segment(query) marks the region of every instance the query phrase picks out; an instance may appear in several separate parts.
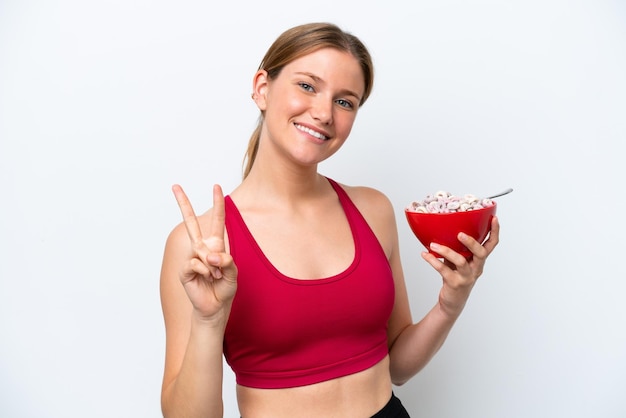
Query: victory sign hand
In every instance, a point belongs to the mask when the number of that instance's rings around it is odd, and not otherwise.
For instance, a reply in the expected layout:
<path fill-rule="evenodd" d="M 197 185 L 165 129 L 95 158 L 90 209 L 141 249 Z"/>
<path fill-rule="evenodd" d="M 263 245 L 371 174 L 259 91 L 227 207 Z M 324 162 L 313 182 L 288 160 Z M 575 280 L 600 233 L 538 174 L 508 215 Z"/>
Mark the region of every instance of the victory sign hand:
<path fill-rule="evenodd" d="M 203 235 L 200 224 L 189 200 L 181 186 L 175 184 L 172 188 L 182 214 L 185 227 L 190 240 L 189 255 L 180 272 L 180 279 L 195 310 L 202 318 L 212 318 L 228 305 L 232 300 L 235 294 L 237 285 L 237 268 L 231 256 L 225 251 L 225 208 L 223 192 L 219 185 L 215 185 L 213 189 L 213 208 L 208 214 L 208 223 L 207 236 Z"/>

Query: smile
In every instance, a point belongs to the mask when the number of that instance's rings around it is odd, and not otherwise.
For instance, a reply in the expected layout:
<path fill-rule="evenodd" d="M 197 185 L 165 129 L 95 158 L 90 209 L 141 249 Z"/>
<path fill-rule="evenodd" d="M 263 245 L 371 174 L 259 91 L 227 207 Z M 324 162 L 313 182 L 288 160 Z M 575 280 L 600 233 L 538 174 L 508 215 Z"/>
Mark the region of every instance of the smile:
<path fill-rule="evenodd" d="M 323 140 L 327 140 L 330 138 L 318 132 L 311 129 L 298 124 L 294 124 L 295 127 L 299 130 L 317 138 Z"/>

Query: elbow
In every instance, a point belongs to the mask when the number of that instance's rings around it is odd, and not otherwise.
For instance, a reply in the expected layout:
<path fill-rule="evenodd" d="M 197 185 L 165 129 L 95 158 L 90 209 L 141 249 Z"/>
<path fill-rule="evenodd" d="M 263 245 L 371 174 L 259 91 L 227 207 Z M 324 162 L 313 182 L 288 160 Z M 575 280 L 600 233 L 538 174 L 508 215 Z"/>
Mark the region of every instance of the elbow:
<path fill-rule="evenodd" d="M 394 376 L 392 373 L 391 380 L 392 384 L 397 387 L 403 386 L 406 383 L 410 380 L 410 377 L 402 376 Z"/>
<path fill-rule="evenodd" d="M 162 395 L 161 402 L 161 410 L 163 418 L 175 418 L 175 413 L 173 412 L 173 408 L 169 408 L 169 404 L 163 396 Z"/>
<path fill-rule="evenodd" d="M 163 418 L 176 418 L 175 408 L 172 407 L 172 403 L 170 400 L 173 383 L 167 385 L 164 384 L 162 389 L 160 402 L 161 410 Z"/>
<path fill-rule="evenodd" d="M 394 371 L 392 367 L 390 370 L 390 374 L 391 382 L 393 385 L 398 387 L 402 386 L 409 381 L 411 376 L 408 375 L 397 370 Z"/>
<path fill-rule="evenodd" d="M 161 411 L 163 418 L 171 418 L 171 413 L 170 415 L 169 410 L 166 398 L 166 392 L 165 388 L 163 388 L 161 394 L 160 402 L 161 410 Z"/>
<path fill-rule="evenodd" d="M 174 402 L 169 402 L 162 398 L 161 403 L 161 411 L 164 418 L 187 418 L 191 417 L 206 418 L 224 418 L 224 407 L 222 402 L 221 402 L 213 407 L 197 406 L 192 406 L 188 401 L 182 402 L 178 401 Z"/>
<path fill-rule="evenodd" d="M 415 365 L 401 364 L 397 364 L 391 363 L 390 368 L 390 373 L 391 383 L 395 386 L 399 387 L 402 386 L 411 380 L 422 368 L 422 364 Z"/>
<path fill-rule="evenodd" d="M 401 380 L 392 380 L 392 384 L 397 387 L 400 387 L 404 385 L 408 380 L 409 379 L 405 379 Z"/>

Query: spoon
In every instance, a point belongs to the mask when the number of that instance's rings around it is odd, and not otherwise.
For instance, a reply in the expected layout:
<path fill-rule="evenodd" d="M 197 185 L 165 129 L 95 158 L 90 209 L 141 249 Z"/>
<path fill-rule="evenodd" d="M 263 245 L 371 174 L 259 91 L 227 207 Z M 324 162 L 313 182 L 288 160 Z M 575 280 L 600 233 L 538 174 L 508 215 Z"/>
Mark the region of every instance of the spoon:
<path fill-rule="evenodd" d="M 510 193 L 514 190 L 511 188 L 509 188 L 497 194 L 487 197 L 487 199 L 493 199 L 497 197 L 499 197 Z"/>

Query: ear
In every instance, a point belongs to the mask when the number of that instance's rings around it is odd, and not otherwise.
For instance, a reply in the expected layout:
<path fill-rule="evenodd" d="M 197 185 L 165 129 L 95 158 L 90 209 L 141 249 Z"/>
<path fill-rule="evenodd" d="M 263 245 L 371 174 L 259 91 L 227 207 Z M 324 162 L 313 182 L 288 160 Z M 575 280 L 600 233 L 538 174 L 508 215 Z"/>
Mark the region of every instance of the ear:
<path fill-rule="evenodd" d="M 263 111 L 266 109 L 266 105 L 267 93 L 269 85 L 269 78 L 266 70 L 260 70 L 255 73 L 253 80 L 253 87 L 252 98 L 255 102 L 260 110 Z"/>

